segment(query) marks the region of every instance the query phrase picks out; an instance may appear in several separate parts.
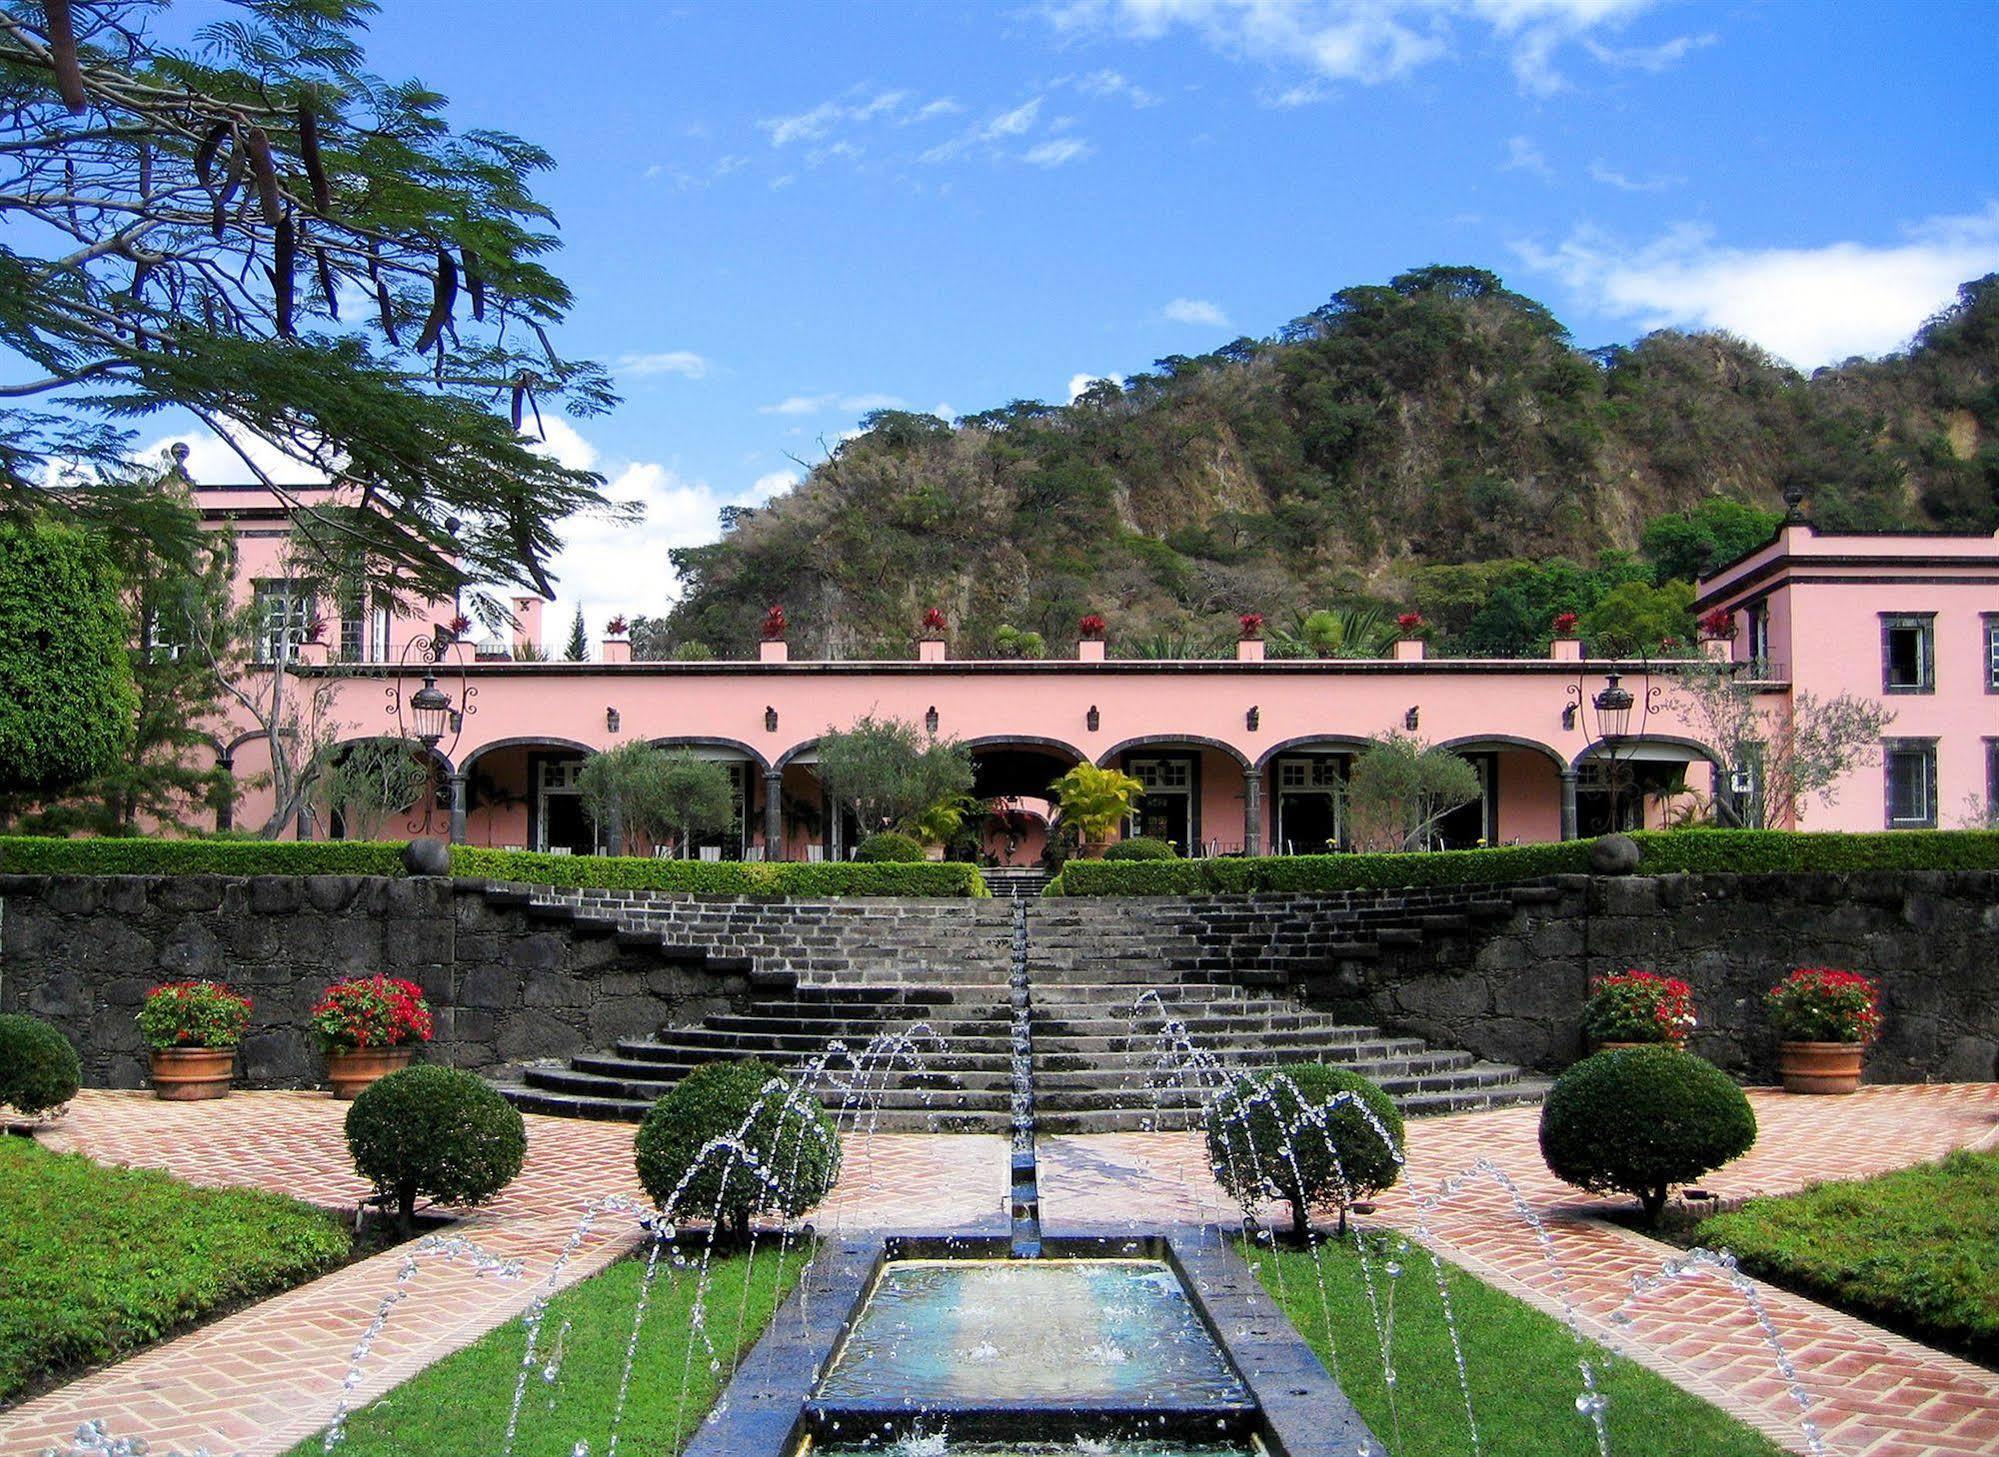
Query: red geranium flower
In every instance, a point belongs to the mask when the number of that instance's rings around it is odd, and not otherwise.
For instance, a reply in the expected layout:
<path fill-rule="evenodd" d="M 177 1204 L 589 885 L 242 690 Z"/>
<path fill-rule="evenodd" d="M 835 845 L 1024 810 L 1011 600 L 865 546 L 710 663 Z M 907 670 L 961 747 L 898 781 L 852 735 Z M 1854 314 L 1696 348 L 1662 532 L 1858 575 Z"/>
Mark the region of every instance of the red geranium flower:
<path fill-rule="evenodd" d="M 432 1039 L 433 1017 L 421 990 L 413 982 L 379 975 L 334 983 L 312 1011 L 311 1030 L 326 1051 L 403 1046 Z"/>

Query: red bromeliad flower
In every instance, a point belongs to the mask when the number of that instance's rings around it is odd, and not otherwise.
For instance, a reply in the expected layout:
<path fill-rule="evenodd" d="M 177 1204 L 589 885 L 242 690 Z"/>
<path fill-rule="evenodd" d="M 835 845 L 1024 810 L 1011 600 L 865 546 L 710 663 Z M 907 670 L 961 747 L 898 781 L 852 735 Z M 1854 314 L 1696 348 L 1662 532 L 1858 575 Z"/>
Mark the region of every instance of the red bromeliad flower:
<path fill-rule="evenodd" d="M 469 631 L 472 625 L 471 619 L 461 612 L 450 620 L 447 630 L 450 637 L 459 638 Z"/>
<path fill-rule="evenodd" d="M 311 1027 L 316 1038 L 327 1052 L 401 1046 L 430 1040 L 433 1034 L 433 1016 L 421 991 L 413 982 L 379 975 L 334 983 L 312 1011 Z"/>
<path fill-rule="evenodd" d="M 1553 622 L 1553 631 L 1555 636 L 1564 638 L 1571 637 L 1576 633 L 1579 625 L 1579 615 L 1572 611 L 1558 613 Z"/>
<path fill-rule="evenodd" d="M 1079 620 L 1079 633 L 1084 640 L 1102 640 L 1108 627 L 1105 620 L 1100 614 L 1090 613 Z"/>
<path fill-rule="evenodd" d="M 926 610 L 921 621 L 925 634 L 943 634 L 947 629 L 948 625 L 946 617 L 940 609 L 933 607 Z"/>
<path fill-rule="evenodd" d="M 778 641 L 785 637 L 788 627 L 785 611 L 782 605 L 773 603 L 769 608 L 761 626 L 762 637 L 768 641 Z"/>
<path fill-rule="evenodd" d="M 1419 613 L 1411 611 L 1399 615 L 1396 620 L 1398 629 L 1406 636 L 1420 631 L 1426 626 L 1424 617 Z"/>
<path fill-rule="evenodd" d="M 1875 1039 L 1883 1025 L 1878 984 L 1863 975 L 1829 967 L 1796 968 L 1765 995 L 1766 1006 L 1782 1040 L 1867 1044 Z"/>
<path fill-rule="evenodd" d="M 1736 616 L 1726 608 L 1715 608 L 1701 617 L 1698 622 L 1699 631 L 1703 637 L 1716 640 L 1732 640 L 1737 634 Z"/>
<path fill-rule="evenodd" d="M 1265 623 L 1265 617 L 1261 612 L 1250 611 L 1239 615 L 1240 635 L 1246 640 L 1253 640 L 1261 636 Z"/>
<path fill-rule="evenodd" d="M 625 635 L 629 629 L 628 620 L 622 615 L 616 615 L 606 623 L 606 634 L 613 637 Z"/>
<path fill-rule="evenodd" d="M 1685 981 L 1633 968 L 1624 972 L 1592 978 L 1583 1019 L 1585 1033 L 1597 1042 L 1652 1042 L 1680 1046 L 1697 1024 L 1689 987 Z"/>

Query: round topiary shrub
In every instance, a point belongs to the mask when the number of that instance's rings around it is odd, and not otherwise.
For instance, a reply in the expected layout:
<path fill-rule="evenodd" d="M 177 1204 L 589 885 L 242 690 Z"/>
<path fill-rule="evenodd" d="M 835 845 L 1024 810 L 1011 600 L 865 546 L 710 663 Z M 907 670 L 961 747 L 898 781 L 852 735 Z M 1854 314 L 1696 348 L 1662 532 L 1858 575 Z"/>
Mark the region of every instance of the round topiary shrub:
<path fill-rule="evenodd" d="M 1106 848 L 1102 858 L 1108 861 L 1133 861 L 1174 860 L 1180 858 L 1178 851 L 1171 842 L 1154 837 L 1139 836 L 1115 842 Z"/>
<path fill-rule="evenodd" d="M 644 1188 L 671 1219 L 709 1219 L 740 1242 L 746 1240 L 751 1216 L 771 1211 L 792 1219 L 818 1204 L 832 1188 L 842 1163 L 837 1130 L 819 1101 L 762 1061 L 747 1060 L 700 1065 L 655 1104 L 644 1119 L 635 1142 L 637 1174 Z M 739 1143 L 740 1148 L 709 1144 L 718 1138 Z"/>
<path fill-rule="evenodd" d="M 66 1104 L 79 1090 L 81 1074 L 80 1056 L 65 1036 L 53 1026 L 26 1015 L 0 1015 L 0 1104 L 31 1118 Z"/>
<path fill-rule="evenodd" d="M 465 1070 L 420 1064 L 388 1075 L 359 1093 L 345 1119 L 346 1137 L 357 1171 L 394 1204 L 401 1226 L 408 1232 L 419 1195 L 442 1204 L 475 1205 L 493 1197 L 519 1174 L 527 1148 L 522 1115 L 484 1080 Z"/>
<path fill-rule="evenodd" d="M 922 844 L 910 836 L 892 832 L 883 832 L 866 837 L 856 849 L 854 859 L 861 862 L 890 862 L 895 863 L 922 862 L 928 857 Z"/>
<path fill-rule="evenodd" d="M 1349 1204 L 1394 1184 L 1400 1176 L 1404 1132 L 1401 1114 L 1387 1094 L 1367 1078 L 1342 1068 L 1307 1061 L 1241 1075 L 1210 1104 L 1206 1117 L 1207 1150 L 1214 1177 L 1248 1212 L 1263 1199 L 1275 1197 L 1291 1205 L 1293 1235 L 1301 1242 L 1309 1240 L 1311 1208 L 1337 1209 L 1343 1234 Z"/>
<path fill-rule="evenodd" d="M 1557 1177 L 1595 1193 L 1629 1193 L 1639 1198 L 1648 1221 L 1657 1222 L 1671 1184 L 1689 1182 L 1741 1155 L 1756 1142 L 1756 1118 L 1743 1092 L 1719 1067 L 1667 1044 L 1603 1051 L 1576 1064 L 1557 1078 L 1544 1103 L 1539 1136 L 1544 1159 Z"/>

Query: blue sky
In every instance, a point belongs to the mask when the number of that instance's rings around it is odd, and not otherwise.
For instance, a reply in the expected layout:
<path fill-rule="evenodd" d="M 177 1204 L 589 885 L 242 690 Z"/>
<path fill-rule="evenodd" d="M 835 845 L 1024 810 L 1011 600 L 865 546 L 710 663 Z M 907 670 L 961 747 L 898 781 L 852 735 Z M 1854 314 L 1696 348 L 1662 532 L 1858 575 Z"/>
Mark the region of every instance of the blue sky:
<path fill-rule="evenodd" d="M 1554 308 L 1584 345 L 1626 340 L 1661 324 L 1733 328 L 1803 366 L 1896 347 L 1964 278 L 1999 269 L 1999 7 L 1992 4 L 1667 3 L 1663 0 L 1296 0 L 1030 0 L 1010 5 L 644 4 L 613 0 L 386 0 L 368 50 L 378 73 L 420 77 L 449 96 L 456 124 L 503 126 L 547 146 L 559 165 L 539 186 L 564 225 L 559 269 L 578 295 L 562 346 L 614 368 L 626 401 L 613 415 L 559 426 L 551 444 L 650 509 L 643 530 L 578 522 L 563 562 L 564 614 L 580 599 L 592 618 L 665 608 L 667 545 L 713 538 L 720 504 L 767 498 L 879 404 L 965 413 L 1020 397 L 1066 400 L 1074 381 L 1272 331 L 1341 288 L 1432 261 L 1483 265 Z M 175 31 L 220 8 L 181 0 Z"/>

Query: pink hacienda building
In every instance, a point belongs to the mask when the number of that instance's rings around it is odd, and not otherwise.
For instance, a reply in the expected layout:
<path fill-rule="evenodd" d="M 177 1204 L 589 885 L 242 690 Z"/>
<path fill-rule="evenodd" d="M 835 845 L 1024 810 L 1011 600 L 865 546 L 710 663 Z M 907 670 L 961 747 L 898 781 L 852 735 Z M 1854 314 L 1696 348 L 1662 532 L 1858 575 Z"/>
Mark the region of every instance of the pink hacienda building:
<path fill-rule="evenodd" d="M 575 774 L 588 755 L 634 738 L 687 749 L 725 764 L 740 796 L 739 830 L 698 849 L 708 857 L 837 858 L 856 842 L 858 828 L 827 811 L 814 771 L 819 736 L 867 714 L 898 717 L 968 744 L 991 812 L 983 830 L 986 851 L 1002 864 L 1033 864 L 1047 836 L 1049 782 L 1079 760 L 1123 767 L 1147 787 L 1132 833 L 1163 836 L 1192 854 L 1317 852 L 1344 841 L 1337 785 L 1370 734 L 1404 728 L 1465 755 L 1481 772 L 1485 793 L 1443 826 L 1447 845 L 1547 841 L 1671 814 L 1674 785 L 1695 802 L 1755 792 L 1750 767 L 1726 763 L 1676 700 L 1674 664 L 1588 660 L 1579 642 L 1557 639 L 1547 660 L 1441 660 L 1407 640 L 1386 660 L 1264 660 L 1261 641 L 1241 642 L 1235 661 L 1107 661 L 1101 641 L 1062 661 L 963 661 L 929 640 L 910 661 L 796 661 L 775 641 L 753 662 L 631 662 L 629 642 L 607 637 L 593 663 L 519 661 L 519 644 L 539 642 L 542 602 L 516 597 L 514 642 L 462 645 L 466 666 L 438 680 L 448 694 L 477 690 L 440 770 L 439 822 L 466 844 L 588 853 L 607 848 L 577 800 Z M 1856 830 L 1953 825 L 1981 816 L 1999 775 L 1999 540 L 1983 536 L 1827 535 L 1796 519 L 1764 546 L 1700 584 L 1697 611 L 1727 613 L 1735 634 L 1703 648 L 1758 675 L 1757 694 L 1781 713 L 1797 695 L 1864 694 L 1895 713 L 1879 755 L 1847 776 L 1831 806 L 1810 805 L 1801 828 Z M 284 579 L 285 508 L 262 487 L 198 488 L 204 520 L 237 533 L 239 590 L 267 605 L 262 649 L 332 682 L 332 715 L 352 740 L 390 731 L 386 695 L 416 688 L 404 649 L 453 619 L 451 603 L 400 615 L 363 601 L 329 602 L 310 582 Z M 240 725 L 217 729 L 214 748 L 245 786 L 222 823 L 263 823 L 270 792 L 254 787 L 269 758 L 259 736 Z M 1625 733 L 1605 748 L 1619 688 L 1634 700 Z M 331 830 L 306 818 L 295 832 L 316 837 Z"/>

